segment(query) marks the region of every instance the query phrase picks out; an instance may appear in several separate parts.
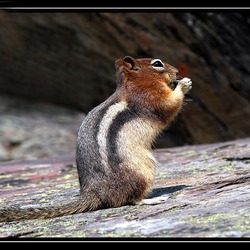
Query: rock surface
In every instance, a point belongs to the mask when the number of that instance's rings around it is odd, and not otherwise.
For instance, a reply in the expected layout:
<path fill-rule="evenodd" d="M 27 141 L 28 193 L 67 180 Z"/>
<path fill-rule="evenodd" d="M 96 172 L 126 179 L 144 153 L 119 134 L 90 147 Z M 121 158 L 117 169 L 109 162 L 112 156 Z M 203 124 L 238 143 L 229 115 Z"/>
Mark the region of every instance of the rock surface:
<path fill-rule="evenodd" d="M 0 161 L 25 160 L 39 159 L 57 156 L 67 154 L 72 154 L 75 152 L 76 142 L 78 130 L 82 121 L 85 117 L 83 113 L 69 108 L 48 104 L 30 101 L 3 95 L 0 95 Z"/>
<path fill-rule="evenodd" d="M 249 31 L 250 16 L 248 11 L 232 13 L 210 13 L 152 12 L 110 13 L 102 12 L 90 13 L 86 12 L 66 13 L 43 13 L 8 12 L 0 11 L 0 92 L 20 96 L 34 100 L 51 102 L 74 108 L 86 113 L 113 93 L 115 86 L 115 78 L 114 63 L 116 59 L 129 55 L 137 57 L 148 57 L 161 58 L 181 69 L 181 74 L 188 75 L 193 81 L 193 88 L 188 98 L 194 100 L 185 107 L 185 111 L 179 117 L 177 121 L 165 134 L 167 140 L 158 141 L 157 146 L 163 147 L 190 144 L 210 143 L 235 139 L 250 136 L 249 122 L 250 116 L 250 70 L 248 66 L 250 62 L 250 37 L 246 35 Z"/>
<path fill-rule="evenodd" d="M 48 238 L 59 237 L 89 239 L 95 237 L 101 239 L 107 238 L 122 239 L 135 238 L 139 239 L 152 238 L 156 239 L 187 238 L 217 238 L 224 239 L 228 237 L 233 238 L 250 238 L 250 138 L 246 138 L 220 143 L 177 147 L 154 150 L 154 155 L 160 163 L 156 170 L 154 186 L 150 198 L 163 200 L 160 204 L 153 205 L 129 206 L 107 209 L 44 220 L 35 220 L 17 221 L 6 223 L 0 223 L 0 237 L 9 240 L 13 238 Z M 0 163 L 0 206 L 13 205 L 49 206 L 54 203 L 64 202 L 73 199 L 78 193 L 78 179 L 74 162 L 74 156 L 63 157 L 31 161 Z"/>

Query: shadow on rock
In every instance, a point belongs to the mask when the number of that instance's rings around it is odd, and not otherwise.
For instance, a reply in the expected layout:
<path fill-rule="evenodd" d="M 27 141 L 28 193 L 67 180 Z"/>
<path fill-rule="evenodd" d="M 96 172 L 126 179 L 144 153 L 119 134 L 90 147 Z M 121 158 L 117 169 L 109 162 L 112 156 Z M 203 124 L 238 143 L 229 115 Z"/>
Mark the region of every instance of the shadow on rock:
<path fill-rule="evenodd" d="M 177 186 L 164 187 L 158 188 L 154 188 L 150 194 L 149 194 L 147 198 L 151 198 L 158 197 L 164 195 L 173 193 L 181 190 L 187 187 L 190 187 L 186 185 L 175 185 Z"/>

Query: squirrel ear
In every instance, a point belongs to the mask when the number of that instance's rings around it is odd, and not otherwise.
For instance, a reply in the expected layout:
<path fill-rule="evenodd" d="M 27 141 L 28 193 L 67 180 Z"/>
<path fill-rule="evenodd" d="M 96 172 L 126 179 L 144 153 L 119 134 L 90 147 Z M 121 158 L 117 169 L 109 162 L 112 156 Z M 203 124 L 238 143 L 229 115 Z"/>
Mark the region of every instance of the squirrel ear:
<path fill-rule="evenodd" d="M 123 62 L 125 67 L 130 70 L 135 70 L 135 71 L 139 69 L 139 67 L 138 63 L 135 58 L 128 56 L 127 56 L 123 58 Z"/>
<path fill-rule="evenodd" d="M 115 69 L 117 70 L 122 66 L 123 66 L 128 69 L 131 70 L 135 70 L 135 71 L 139 69 L 139 65 L 135 58 L 128 56 L 126 56 L 122 59 L 117 59 L 115 62 Z"/>
<path fill-rule="evenodd" d="M 115 66 L 116 72 L 123 64 L 123 60 L 121 59 L 117 59 L 115 62 Z"/>

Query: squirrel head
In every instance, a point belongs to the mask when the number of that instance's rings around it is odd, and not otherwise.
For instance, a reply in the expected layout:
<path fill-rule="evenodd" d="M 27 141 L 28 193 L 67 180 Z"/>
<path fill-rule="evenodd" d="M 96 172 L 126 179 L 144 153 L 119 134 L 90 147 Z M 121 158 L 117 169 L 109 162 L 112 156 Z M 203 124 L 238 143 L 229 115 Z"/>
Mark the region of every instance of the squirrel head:
<path fill-rule="evenodd" d="M 169 64 L 159 59 L 147 58 L 142 58 L 136 59 L 130 56 L 126 56 L 122 59 L 116 60 L 115 64 L 117 80 L 117 87 L 116 91 L 118 98 L 128 103 L 130 107 L 133 107 L 142 112 L 148 112 L 155 115 L 164 122 L 168 120 L 168 113 L 170 109 L 176 110 L 179 103 L 169 105 L 172 94 L 181 78 L 178 74 L 179 73 L 177 69 Z"/>
<path fill-rule="evenodd" d="M 178 76 L 178 69 L 159 59 L 147 58 L 142 58 L 136 59 L 130 56 L 126 56 L 122 59 L 116 60 L 115 64 L 118 87 L 121 84 L 129 85 L 133 86 L 134 85 L 135 87 L 141 84 L 145 86 L 152 86 L 156 87 L 161 85 L 165 87 L 168 87 L 173 90 L 176 86 L 179 79 L 180 81 L 180 76 Z"/>

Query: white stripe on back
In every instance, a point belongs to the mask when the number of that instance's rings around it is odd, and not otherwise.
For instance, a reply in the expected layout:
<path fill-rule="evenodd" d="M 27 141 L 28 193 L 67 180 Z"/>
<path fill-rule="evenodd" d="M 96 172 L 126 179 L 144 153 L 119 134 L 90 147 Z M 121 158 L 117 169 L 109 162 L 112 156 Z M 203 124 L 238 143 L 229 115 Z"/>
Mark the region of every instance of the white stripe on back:
<path fill-rule="evenodd" d="M 107 164 L 108 160 L 107 141 L 107 136 L 110 126 L 115 119 L 118 114 L 127 108 L 127 103 L 122 101 L 112 105 L 108 108 L 100 123 L 99 128 L 99 130 L 97 136 L 97 140 L 99 148 L 99 152 L 101 157 L 101 162 L 106 169 L 107 169 L 108 171 L 109 167 Z"/>

